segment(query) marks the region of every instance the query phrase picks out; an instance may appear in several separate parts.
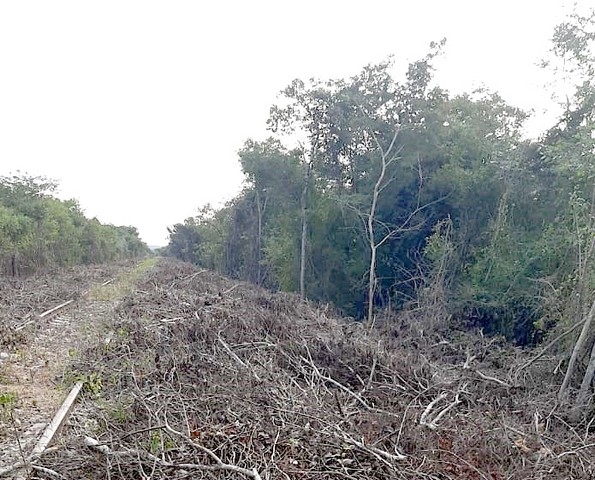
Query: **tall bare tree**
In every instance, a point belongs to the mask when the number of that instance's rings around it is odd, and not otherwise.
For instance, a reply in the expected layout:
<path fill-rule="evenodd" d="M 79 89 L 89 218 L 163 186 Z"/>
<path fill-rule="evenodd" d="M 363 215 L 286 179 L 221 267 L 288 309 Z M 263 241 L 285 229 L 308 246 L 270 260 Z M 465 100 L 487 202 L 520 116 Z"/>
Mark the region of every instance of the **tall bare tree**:
<path fill-rule="evenodd" d="M 300 200 L 301 222 L 300 256 L 300 264 L 299 281 L 300 295 L 302 299 L 306 299 L 306 287 L 305 280 L 306 262 L 307 246 L 308 224 L 308 198 L 310 178 L 312 170 L 312 159 L 304 162 L 304 177 L 302 191 Z"/>
<path fill-rule="evenodd" d="M 379 197 L 381 193 L 392 180 L 392 176 L 387 176 L 387 168 L 397 159 L 402 147 L 395 147 L 396 142 L 400 129 L 397 128 L 388 147 L 384 149 L 374 134 L 373 136 L 380 155 L 381 169 L 373 189 L 371 205 L 366 224 L 370 251 L 370 260 L 368 282 L 368 303 L 367 318 L 368 322 L 373 322 L 374 306 L 374 299 L 376 287 L 376 274 L 377 252 L 378 248 L 388 240 L 392 235 L 392 230 L 384 234 L 382 238 L 378 241 L 376 239 L 376 230 L 375 226 L 376 218 L 376 211 Z"/>

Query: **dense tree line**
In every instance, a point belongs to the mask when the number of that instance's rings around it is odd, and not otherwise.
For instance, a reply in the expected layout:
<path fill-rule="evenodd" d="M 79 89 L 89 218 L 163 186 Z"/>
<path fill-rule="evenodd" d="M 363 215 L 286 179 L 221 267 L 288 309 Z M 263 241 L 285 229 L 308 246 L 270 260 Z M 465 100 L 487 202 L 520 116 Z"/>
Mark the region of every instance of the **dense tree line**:
<path fill-rule="evenodd" d="M 49 267 L 97 263 L 142 256 L 148 253 L 148 248 L 139 237 L 136 228 L 127 226 L 116 226 L 103 224 L 96 219 L 87 219 L 75 200 L 60 200 L 54 196 L 58 184 L 42 177 L 34 177 L 22 175 L 0 177 L 0 273 L 12 275 L 27 274 Z"/>
<path fill-rule="evenodd" d="M 263 141 L 248 140 L 238 154 L 246 180 L 242 192 L 220 211 L 207 208 L 171 228 L 167 254 L 272 288 L 299 292 L 311 299 L 332 302 L 349 315 L 373 318 L 374 307 L 425 309 L 426 313 L 464 320 L 525 343 L 534 341 L 553 326 L 571 323 L 585 315 L 593 301 L 595 238 L 595 86 L 592 81 L 595 65 L 592 50 L 595 35 L 593 16 L 575 15 L 556 29 L 553 39 L 553 58 L 572 70 L 577 87 L 558 122 L 536 141 L 523 139 L 522 126 L 528 115 L 493 93 L 480 91 L 454 96 L 432 83 L 433 61 L 443 45 L 433 43 L 429 55 L 410 65 L 403 81 L 393 79 L 390 61 L 368 66 L 350 80 L 295 81 L 283 91 L 280 104 L 272 107 L 268 124 L 272 137 Z"/>

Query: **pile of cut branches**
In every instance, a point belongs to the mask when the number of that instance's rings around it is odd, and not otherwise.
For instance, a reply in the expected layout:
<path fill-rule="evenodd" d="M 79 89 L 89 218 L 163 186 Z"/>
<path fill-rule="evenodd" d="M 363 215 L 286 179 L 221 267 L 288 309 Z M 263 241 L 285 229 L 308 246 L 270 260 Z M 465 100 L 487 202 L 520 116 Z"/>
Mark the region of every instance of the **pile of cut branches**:
<path fill-rule="evenodd" d="M 101 282 L 113 275 L 121 266 L 114 265 L 81 266 L 59 269 L 24 277 L 16 277 L 0 276 L 0 349 L 14 347 L 26 342 L 27 338 L 27 333 L 24 327 L 32 323 L 35 316 L 68 300 L 80 298 L 90 287 L 94 283 Z"/>
<path fill-rule="evenodd" d="M 380 479 L 394 478 L 411 479 L 583 479 L 594 478 L 595 437 L 587 424 L 572 427 L 556 409 L 552 374 L 544 374 L 551 366 L 547 357 L 516 374 L 526 355 L 498 339 L 460 333 L 458 338 L 442 338 L 367 329 L 363 324 L 344 321 L 329 307 L 311 305 L 290 294 L 272 293 L 179 263 L 163 260 L 116 309 L 112 336 L 86 353 L 74 368 L 87 378 L 87 391 L 61 444 L 36 461 L 49 478 L 127 478 Z"/>

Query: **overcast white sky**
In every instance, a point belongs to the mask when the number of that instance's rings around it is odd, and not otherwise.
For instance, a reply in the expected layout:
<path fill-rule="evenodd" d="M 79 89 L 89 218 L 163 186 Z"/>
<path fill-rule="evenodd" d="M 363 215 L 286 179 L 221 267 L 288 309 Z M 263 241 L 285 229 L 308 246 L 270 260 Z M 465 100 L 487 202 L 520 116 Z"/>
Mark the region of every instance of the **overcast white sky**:
<path fill-rule="evenodd" d="M 145 242 L 158 245 L 166 244 L 166 227 L 195 214 L 198 206 L 230 199 L 239 189 L 242 180 L 236 153 L 246 138 L 266 138 L 265 121 L 278 92 L 295 78 L 354 76 L 364 64 L 381 61 L 391 54 L 404 63 L 425 55 L 430 41 L 447 37 L 446 53 L 438 63 L 437 83 L 456 93 L 484 85 L 500 92 L 509 102 L 540 114 L 551 94 L 544 88 L 545 76 L 534 64 L 546 54 L 554 25 L 562 21 L 571 2 L 546 0 L 450 0 L 386 1 L 284 0 L 218 1 L 50 1 L 4 0 L 0 2 L 0 174 L 19 171 L 58 179 L 63 197 L 77 197 L 88 216 L 96 216 L 104 222 L 137 226 Z M 531 127 L 533 131 L 548 124 L 539 118 Z"/>

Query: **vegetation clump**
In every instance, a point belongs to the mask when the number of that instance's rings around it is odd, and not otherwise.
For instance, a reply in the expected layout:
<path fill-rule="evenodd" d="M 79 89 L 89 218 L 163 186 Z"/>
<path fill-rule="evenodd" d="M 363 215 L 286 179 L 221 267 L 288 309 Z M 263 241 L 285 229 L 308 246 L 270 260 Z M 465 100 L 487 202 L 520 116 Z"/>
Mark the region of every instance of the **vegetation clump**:
<path fill-rule="evenodd" d="M 76 200 L 61 200 L 55 196 L 58 184 L 43 177 L 33 177 L 26 175 L 0 176 L 0 274 L 15 277 L 34 273 L 59 267 L 110 262 L 141 257 L 148 254 L 149 249 L 140 238 L 136 228 L 128 226 L 117 226 L 102 224 L 96 218 L 90 219 L 86 218 Z"/>
<path fill-rule="evenodd" d="M 395 79 L 391 61 L 367 66 L 350 79 L 294 81 L 284 89 L 267 122 L 272 137 L 262 141 L 248 140 L 238 154 L 246 181 L 243 191 L 221 210 L 206 208 L 170 229 L 170 242 L 164 253 L 224 274 L 276 290 L 299 292 L 302 297 L 335 304 L 344 314 L 373 321 L 377 308 L 418 309 L 430 296 L 442 305 L 444 315 L 526 346 L 538 343 L 553 329 L 564 329 L 586 315 L 595 298 L 594 240 L 595 122 L 593 72 L 595 65 L 595 15 L 574 15 L 558 26 L 553 34 L 550 67 L 577 85 L 574 94 L 565 99 L 558 121 L 537 139 L 527 140 L 522 129 L 528 114 L 506 103 L 498 94 L 483 90 L 454 96 L 433 82 L 433 65 L 445 43 L 433 44 L 428 55 L 410 65 L 403 79 Z"/>

